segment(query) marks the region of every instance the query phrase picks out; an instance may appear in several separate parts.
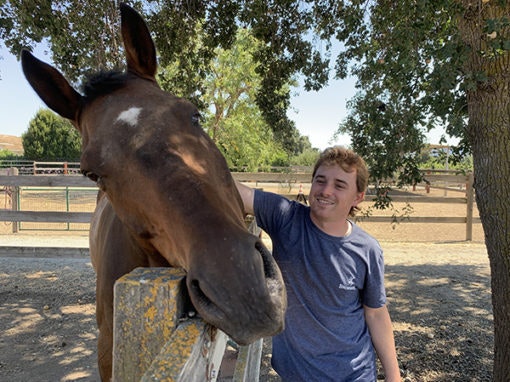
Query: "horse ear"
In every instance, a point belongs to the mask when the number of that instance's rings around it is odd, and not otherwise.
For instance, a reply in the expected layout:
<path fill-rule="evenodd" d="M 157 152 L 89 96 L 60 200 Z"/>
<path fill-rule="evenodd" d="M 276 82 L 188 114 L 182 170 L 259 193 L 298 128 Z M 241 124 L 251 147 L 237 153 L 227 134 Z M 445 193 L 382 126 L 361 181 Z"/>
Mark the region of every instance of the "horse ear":
<path fill-rule="evenodd" d="M 34 57 L 28 50 L 22 50 L 21 55 L 21 59 L 23 71 L 26 78 L 35 91 L 48 107 L 60 115 L 70 120 L 76 120 L 77 113 L 80 109 L 82 96 L 71 87 L 67 81 L 58 70 Z"/>
<path fill-rule="evenodd" d="M 120 3 L 121 19 L 121 27 L 127 62 L 128 71 L 142 77 L 155 80 L 157 67 L 156 54 L 156 50 L 148 28 L 141 16 L 132 8 L 124 3 Z"/>

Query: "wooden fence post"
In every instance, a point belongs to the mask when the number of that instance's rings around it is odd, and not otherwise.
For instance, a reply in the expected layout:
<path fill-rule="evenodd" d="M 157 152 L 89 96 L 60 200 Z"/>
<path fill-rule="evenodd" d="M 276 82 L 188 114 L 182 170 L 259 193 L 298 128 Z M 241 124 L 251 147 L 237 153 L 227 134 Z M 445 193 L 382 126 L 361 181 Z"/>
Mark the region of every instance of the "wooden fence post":
<path fill-rule="evenodd" d="M 11 207 L 12 211 L 18 211 L 18 198 L 20 190 L 20 186 L 15 186 L 11 188 Z M 8 170 L 8 175 L 11 176 L 17 176 L 19 175 L 19 171 L 17 167 L 13 167 Z M 20 224 L 16 221 L 12 221 L 12 233 L 18 233 L 18 224 Z"/>
<path fill-rule="evenodd" d="M 255 382 L 259 381 L 260 373 L 260 367 L 262 354 L 263 340 L 261 339 L 248 346 L 240 347 L 238 356 L 234 372 L 233 379 L 234 382 Z"/>
<path fill-rule="evenodd" d="M 181 289 L 186 287 L 181 283 L 185 274 L 181 269 L 171 268 L 137 268 L 117 281 L 114 288 L 114 322 L 113 381 L 121 382 L 138 381 L 150 366 L 153 360 L 159 353 L 164 344 L 168 341 L 177 326 L 182 310 Z"/>
<path fill-rule="evenodd" d="M 472 241 L 473 219 L 474 189 L 473 185 L 474 179 L 473 173 L 469 173 L 467 178 L 466 191 L 467 206 L 466 217 L 466 241 Z"/>
<path fill-rule="evenodd" d="M 220 330 L 205 323 L 201 318 L 180 319 L 185 309 L 183 294 L 185 272 L 174 268 L 137 268 L 130 273 L 121 277 L 114 285 L 114 333 L 112 382 L 154 382 L 158 381 L 179 382 L 215 382 L 219 374 L 226 347 L 228 336 Z M 250 345 L 239 347 L 233 378 L 234 382 L 254 382 L 259 380 L 262 346 L 262 338 Z"/>

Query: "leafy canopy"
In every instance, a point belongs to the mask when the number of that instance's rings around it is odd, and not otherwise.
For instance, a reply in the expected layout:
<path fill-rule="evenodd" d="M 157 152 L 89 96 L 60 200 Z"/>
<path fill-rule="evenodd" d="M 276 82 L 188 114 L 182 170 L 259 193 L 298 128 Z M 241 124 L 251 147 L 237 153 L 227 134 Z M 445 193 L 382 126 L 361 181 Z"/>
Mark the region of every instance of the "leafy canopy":
<path fill-rule="evenodd" d="M 465 8 L 462 2 L 449 0 L 429 2 L 418 2 L 405 0 L 391 3 L 370 1 L 343 4 L 344 8 L 343 28 L 337 35 L 345 44 L 346 49 L 339 54 L 336 63 L 337 77 L 344 78 L 348 72 L 357 77 L 357 88 L 361 90 L 349 104 L 350 114 L 339 128 L 339 132 L 351 134 L 354 149 L 364 156 L 371 165 L 373 176 L 379 179 L 392 176 L 397 170 L 403 182 L 411 182 L 420 177 L 416 170 L 417 160 L 424 141 L 424 133 L 434 128 L 440 128 L 446 135 L 460 138 L 460 144 L 455 150 L 452 160 L 459 161 L 469 154 L 474 133 L 468 133 L 468 117 L 467 94 L 488 82 L 490 73 L 470 64 L 490 57 L 497 58 L 506 52 L 510 46 L 510 41 L 506 35 L 510 20 L 508 15 L 498 16 L 496 12 L 491 12 L 490 7 L 506 6 L 504 1 L 492 6 L 483 1 L 480 8 L 474 3 Z M 466 43 L 466 34 L 478 33 L 467 29 L 459 22 L 463 19 L 478 19 L 481 27 L 480 43 L 475 46 Z M 489 17 L 482 17 L 482 10 L 488 12 Z"/>
<path fill-rule="evenodd" d="M 286 113 L 290 103 L 290 92 L 288 85 L 295 74 L 304 74 L 306 88 L 317 90 L 328 82 L 330 37 L 334 35 L 340 14 L 340 5 L 337 0 L 307 1 L 288 0 L 254 1 L 229 0 L 221 1 L 197 0 L 193 1 L 181 0 L 166 1 L 149 0 L 131 2 L 145 17 L 154 36 L 161 65 L 177 64 L 176 87 L 183 90 L 183 96 L 193 100 L 204 110 L 209 106 L 202 101 L 205 91 L 205 83 L 210 72 L 216 48 L 229 48 L 235 40 L 238 28 L 244 27 L 252 30 L 254 38 L 260 42 L 251 54 L 258 65 L 256 70 L 261 79 L 255 100 L 263 118 L 272 129 L 276 140 L 280 142 L 288 153 L 292 153 L 299 135 L 293 122 L 289 120 Z M 86 73 L 100 69 L 109 69 L 123 65 L 120 38 L 118 31 L 118 11 L 116 2 L 67 0 L 53 1 L 28 0 L 23 2 L 7 1 L 0 3 L 0 38 L 15 55 L 24 47 L 31 48 L 36 43 L 46 40 L 49 44 L 53 60 L 69 79 L 76 82 Z"/>

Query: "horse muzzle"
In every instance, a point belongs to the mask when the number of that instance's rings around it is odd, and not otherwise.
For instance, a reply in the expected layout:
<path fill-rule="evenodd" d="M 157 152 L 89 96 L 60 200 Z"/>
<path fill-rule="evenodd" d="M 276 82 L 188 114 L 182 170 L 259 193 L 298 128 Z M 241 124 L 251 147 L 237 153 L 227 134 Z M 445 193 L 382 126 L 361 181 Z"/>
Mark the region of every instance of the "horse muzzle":
<path fill-rule="evenodd" d="M 229 249 L 227 258 L 221 255 L 222 261 L 212 254 L 206 257 L 201 256 L 202 259 L 207 258 L 207 272 L 202 272 L 200 266 L 196 267 L 191 266 L 188 270 L 186 283 L 192 304 L 201 317 L 210 324 L 222 330 L 240 345 L 246 345 L 260 338 L 274 335 L 284 330 L 284 321 L 287 304 L 286 291 L 281 273 L 271 254 L 259 239 L 247 233 L 250 237 L 249 251 L 236 252 L 241 248 L 247 249 L 238 242 Z"/>

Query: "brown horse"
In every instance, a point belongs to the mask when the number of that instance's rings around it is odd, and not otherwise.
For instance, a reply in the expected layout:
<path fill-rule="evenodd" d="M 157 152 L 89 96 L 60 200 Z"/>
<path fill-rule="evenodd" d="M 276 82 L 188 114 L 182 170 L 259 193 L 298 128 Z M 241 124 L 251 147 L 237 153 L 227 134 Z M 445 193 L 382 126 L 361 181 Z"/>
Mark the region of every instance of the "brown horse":
<path fill-rule="evenodd" d="M 28 81 L 44 102 L 57 113 L 72 121 L 82 136 L 81 172 L 98 184 L 100 191 L 90 230 L 90 253 L 97 276 L 97 320 L 99 328 L 98 355 L 100 373 L 103 380 L 109 380 L 111 373 L 112 351 L 113 285 L 116 280 L 136 267 L 169 266 L 181 267 L 187 272 L 186 285 L 194 307 L 205 321 L 223 330 L 240 344 L 246 344 L 264 336 L 270 336 L 282 330 L 286 305 L 285 290 L 279 269 L 261 241 L 247 231 L 244 224 L 242 203 L 226 163 L 216 146 L 199 125 L 199 113 L 193 104 L 161 90 L 156 81 L 156 51 L 148 29 L 140 15 L 126 5 L 121 5 L 122 32 L 127 60 L 127 72 L 104 74 L 89 81 L 85 86 L 83 96 L 73 89 L 56 69 L 38 60 L 27 51 L 22 52 L 23 70 Z"/>

